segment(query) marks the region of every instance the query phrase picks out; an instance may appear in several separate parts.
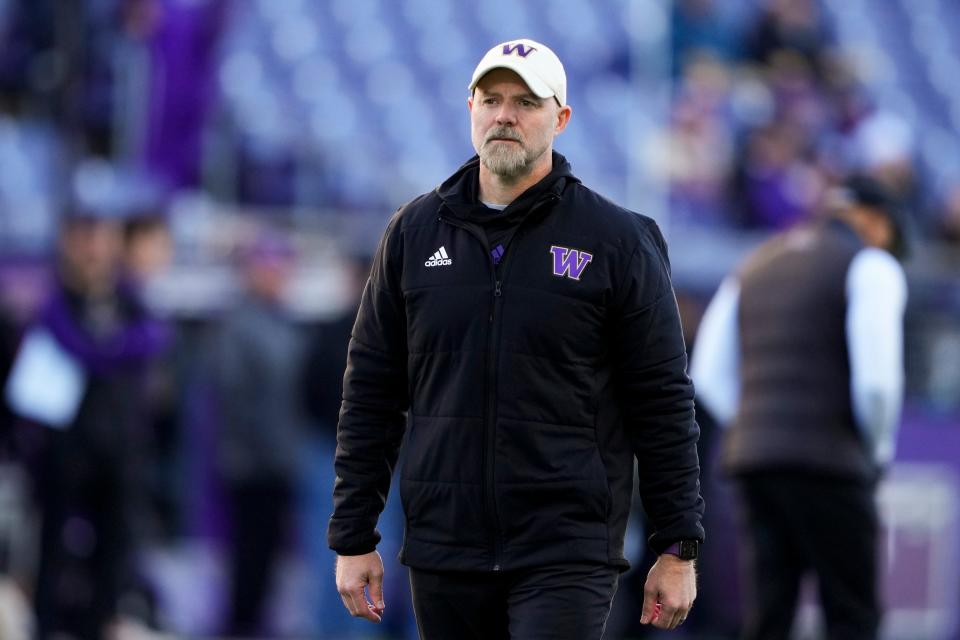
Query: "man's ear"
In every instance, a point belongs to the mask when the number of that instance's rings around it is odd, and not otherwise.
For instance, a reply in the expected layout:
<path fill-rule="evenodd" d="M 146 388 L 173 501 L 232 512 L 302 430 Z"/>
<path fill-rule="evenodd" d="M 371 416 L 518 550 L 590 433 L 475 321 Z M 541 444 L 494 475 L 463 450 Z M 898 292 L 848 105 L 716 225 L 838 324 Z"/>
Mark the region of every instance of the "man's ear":
<path fill-rule="evenodd" d="M 572 113 L 572 109 L 568 104 L 558 109 L 555 130 L 555 135 L 557 135 L 564 131 L 569 122 Z"/>

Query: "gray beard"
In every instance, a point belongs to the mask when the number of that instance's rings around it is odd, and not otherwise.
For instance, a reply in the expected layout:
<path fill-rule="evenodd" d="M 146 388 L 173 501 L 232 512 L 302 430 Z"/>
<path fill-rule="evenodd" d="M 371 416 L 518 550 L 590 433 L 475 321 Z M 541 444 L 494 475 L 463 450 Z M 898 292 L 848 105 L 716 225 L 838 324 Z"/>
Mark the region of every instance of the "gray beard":
<path fill-rule="evenodd" d="M 524 174 L 528 171 L 531 159 L 528 155 L 527 150 L 519 145 L 514 146 L 508 143 L 497 143 L 491 147 L 487 145 L 480 155 L 480 159 L 484 166 L 493 174 L 505 178 L 515 178 Z"/>

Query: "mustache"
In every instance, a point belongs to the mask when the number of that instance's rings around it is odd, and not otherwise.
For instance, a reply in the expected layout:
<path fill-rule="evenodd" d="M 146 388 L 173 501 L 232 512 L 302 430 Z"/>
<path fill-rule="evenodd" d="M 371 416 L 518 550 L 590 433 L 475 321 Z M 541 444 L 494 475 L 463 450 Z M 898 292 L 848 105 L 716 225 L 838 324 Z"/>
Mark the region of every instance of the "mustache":
<path fill-rule="evenodd" d="M 499 128 L 490 132 L 485 139 L 485 144 L 494 139 L 504 139 L 518 142 L 522 142 L 521 138 L 514 133 L 511 129 L 505 128 Z"/>

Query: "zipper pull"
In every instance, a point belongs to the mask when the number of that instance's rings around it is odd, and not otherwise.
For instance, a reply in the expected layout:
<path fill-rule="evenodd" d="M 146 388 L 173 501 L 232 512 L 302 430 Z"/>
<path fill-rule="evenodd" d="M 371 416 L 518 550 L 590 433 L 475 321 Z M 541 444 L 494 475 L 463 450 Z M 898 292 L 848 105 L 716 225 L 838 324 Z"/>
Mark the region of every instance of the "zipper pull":
<path fill-rule="evenodd" d="M 498 279 L 495 283 L 495 291 L 494 293 L 495 297 L 500 297 L 502 292 L 501 289 L 501 283 Z"/>

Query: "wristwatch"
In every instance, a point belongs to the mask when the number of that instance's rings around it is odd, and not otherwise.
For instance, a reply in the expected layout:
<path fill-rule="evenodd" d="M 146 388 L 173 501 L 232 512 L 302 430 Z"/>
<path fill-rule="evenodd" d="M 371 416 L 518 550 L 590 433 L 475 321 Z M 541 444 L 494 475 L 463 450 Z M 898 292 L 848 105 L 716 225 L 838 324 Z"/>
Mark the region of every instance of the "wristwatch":
<path fill-rule="evenodd" d="M 662 553 L 674 555 L 684 560 L 692 560 L 697 558 L 699 554 L 699 540 L 683 540 L 675 542 L 665 549 Z"/>

